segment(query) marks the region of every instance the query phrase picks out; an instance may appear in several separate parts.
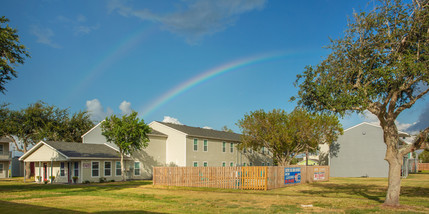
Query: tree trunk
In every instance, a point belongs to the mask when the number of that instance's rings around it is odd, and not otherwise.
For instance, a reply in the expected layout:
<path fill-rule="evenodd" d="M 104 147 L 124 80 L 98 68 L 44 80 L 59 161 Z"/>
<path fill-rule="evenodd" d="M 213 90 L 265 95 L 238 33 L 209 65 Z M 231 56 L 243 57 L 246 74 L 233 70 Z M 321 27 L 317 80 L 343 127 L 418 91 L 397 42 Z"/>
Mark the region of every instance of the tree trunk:
<path fill-rule="evenodd" d="M 306 166 L 308 166 L 308 148 L 306 151 Z"/>
<path fill-rule="evenodd" d="M 401 185 L 401 169 L 403 162 L 403 158 L 399 150 L 399 139 L 396 126 L 394 124 L 383 128 L 384 132 L 384 140 L 387 146 L 386 154 L 385 159 L 389 164 L 388 184 L 388 188 L 384 205 L 391 206 L 399 206 L 399 201 Z"/>
<path fill-rule="evenodd" d="M 25 167 L 25 179 L 30 179 L 31 175 L 31 167 L 30 162 L 26 162 L 24 163 Z M 23 150 L 24 155 L 27 151 L 27 147 L 26 144 L 24 144 L 23 149 Z"/>
<path fill-rule="evenodd" d="M 124 156 L 123 152 L 121 152 L 121 163 L 122 177 L 122 181 L 126 181 L 125 171 Z"/>
<path fill-rule="evenodd" d="M 384 204 L 384 205 L 393 206 L 399 206 L 399 201 L 401 185 L 401 173 L 402 161 L 403 163 L 402 157 L 394 157 L 389 161 L 388 159 L 389 165 L 389 166 L 388 188 L 386 198 Z"/>

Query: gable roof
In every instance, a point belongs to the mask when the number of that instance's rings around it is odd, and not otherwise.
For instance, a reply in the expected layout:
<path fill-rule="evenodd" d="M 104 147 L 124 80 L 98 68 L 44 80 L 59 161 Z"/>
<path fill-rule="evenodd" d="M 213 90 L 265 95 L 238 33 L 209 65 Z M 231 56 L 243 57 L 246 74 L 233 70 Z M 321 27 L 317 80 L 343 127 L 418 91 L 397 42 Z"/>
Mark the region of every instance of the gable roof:
<path fill-rule="evenodd" d="M 12 140 L 7 137 L 1 137 L 0 140 L 0 142 L 4 142 L 9 143 L 7 142 L 12 142 Z"/>
<path fill-rule="evenodd" d="M 151 132 L 147 135 L 153 135 L 158 136 L 169 137 L 163 133 L 160 132 L 155 130 L 151 129 Z M 101 123 L 105 120 L 103 120 L 93 127 L 88 131 L 81 136 L 82 139 L 85 135 L 87 135 L 88 134 L 101 125 Z"/>
<path fill-rule="evenodd" d="M 227 141 L 231 141 L 240 142 L 241 140 L 240 134 L 222 131 L 215 130 L 211 129 L 206 129 L 198 127 L 195 127 L 183 125 L 168 123 L 164 122 L 156 121 L 157 122 L 164 125 L 182 132 L 188 135 L 188 136 L 206 138 L 223 140 Z"/>
<path fill-rule="evenodd" d="M 120 154 L 116 150 L 106 145 L 102 144 L 87 144 L 71 142 L 67 142 L 41 141 L 21 157 L 20 160 L 24 159 L 32 153 L 43 145 L 45 145 L 65 156 L 66 158 L 71 159 L 83 159 L 87 158 L 90 159 L 94 159 L 98 158 L 103 159 L 109 158 L 114 159 L 120 159 Z"/>
<path fill-rule="evenodd" d="M 344 132 L 348 131 L 362 125 L 367 125 L 379 128 L 381 129 L 382 128 L 381 126 L 366 122 L 363 122 L 361 123 L 346 129 L 345 131 L 344 129 Z M 400 137 L 410 137 L 410 135 L 408 133 L 404 132 L 398 130 L 398 133 Z"/>

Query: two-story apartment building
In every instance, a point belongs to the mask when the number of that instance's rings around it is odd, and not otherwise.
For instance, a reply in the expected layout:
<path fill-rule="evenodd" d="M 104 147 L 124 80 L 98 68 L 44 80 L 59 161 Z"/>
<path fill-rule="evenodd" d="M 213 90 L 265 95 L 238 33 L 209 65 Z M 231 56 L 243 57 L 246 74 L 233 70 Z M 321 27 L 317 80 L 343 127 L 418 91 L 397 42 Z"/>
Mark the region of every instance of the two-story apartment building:
<path fill-rule="evenodd" d="M 224 166 L 251 165 L 272 165 L 271 154 L 264 150 L 259 151 L 243 150 L 238 151 L 237 146 L 240 142 L 240 134 L 175 124 L 154 121 L 148 125 L 153 129 L 148 135 L 149 139 L 148 146 L 127 156 L 125 163 L 126 177 L 130 179 L 151 179 L 153 166 Z M 55 182 L 70 182 L 74 176 L 78 182 L 90 181 L 97 182 L 101 179 L 112 180 L 121 180 L 121 167 L 117 145 L 106 141 L 102 133 L 101 124 L 98 124 L 82 136 L 82 143 L 50 142 L 40 142 L 19 159 L 28 162 L 34 162 L 36 167 L 35 172 L 35 178 L 39 181 L 55 176 Z"/>
<path fill-rule="evenodd" d="M 9 150 L 9 143 L 12 142 L 9 138 L 3 137 L 1 137 L 0 140 L 0 178 L 8 178 L 9 176 L 8 169 L 9 171 L 9 166 L 11 162 L 11 156 Z"/>

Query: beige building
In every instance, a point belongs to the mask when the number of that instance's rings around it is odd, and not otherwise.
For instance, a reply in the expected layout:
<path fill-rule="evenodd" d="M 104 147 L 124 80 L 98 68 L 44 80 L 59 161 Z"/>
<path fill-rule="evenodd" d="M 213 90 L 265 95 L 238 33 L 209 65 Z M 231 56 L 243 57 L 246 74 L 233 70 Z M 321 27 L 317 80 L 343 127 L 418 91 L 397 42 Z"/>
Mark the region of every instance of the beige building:
<path fill-rule="evenodd" d="M 271 155 L 265 150 L 257 151 L 246 150 L 238 151 L 237 146 L 241 139 L 239 134 L 195 127 L 154 121 L 148 125 L 152 128 L 147 147 L 135 152 L 126 158 L 124 165 L 127 179 L 151 179 L 154 166 L 219 166 L 257 165 L 261 166 L 272 165 Z M 101 122 L 82 136 L 82 143 L 50 142 L 40 142 L 19 159 L 25 162 L 35 162 L 35 182 L 41 182 L 51 179 L 51 176 L 55 176 L 54 182 L 71 183 L 74 177 L 78 183 L 87 181 L 94 182 L 102 180 L 122 180 L 121 171 L 120 156 L 116 145 L 107 141 L 101 133 Z"/>
<path fill-rule="evenodd" d="M 3 137 L 1 137 L 0 140 L 0 178 L 8 178 L 9 176 L 9 166 L 11 162 L 11 154 L 9 151 L 9 143 L 12 142 L 9 138 Z"/>

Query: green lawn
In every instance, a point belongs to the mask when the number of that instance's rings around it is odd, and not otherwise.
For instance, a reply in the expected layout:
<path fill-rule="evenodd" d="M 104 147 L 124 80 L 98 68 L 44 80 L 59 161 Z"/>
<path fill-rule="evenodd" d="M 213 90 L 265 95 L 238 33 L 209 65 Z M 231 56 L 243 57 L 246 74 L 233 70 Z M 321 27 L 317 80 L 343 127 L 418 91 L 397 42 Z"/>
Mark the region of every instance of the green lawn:
<path fill-rule="evenodd" d="M 248 213 L 282 213 L 311 212 L 370 213 L 429 213 L 429 172 L 410 176 L 402 181 L 401 207 L 396 209 L 381 207 L 387 186 L 387 179 L 379 178 L 333 178 L 328 182 L 324 182 L 300 185 L 267 191 L 249 191 L 218 189 L 173 187 L 153 186 L 151 181 L 137 181 L 94 184 L 71 185 L 22 183 L 22 178 L 6 179 L 0 180 L 0 205 L 1 213 L 143 213 Z"/>

